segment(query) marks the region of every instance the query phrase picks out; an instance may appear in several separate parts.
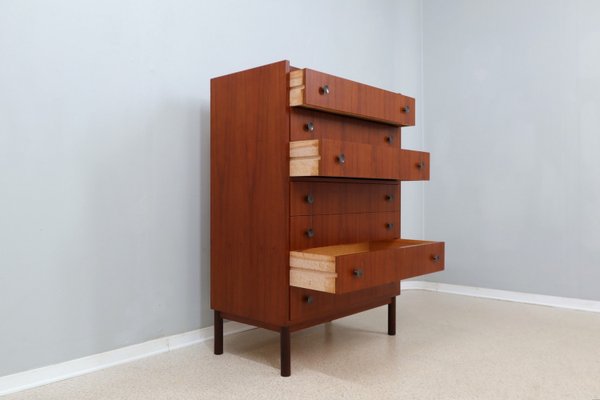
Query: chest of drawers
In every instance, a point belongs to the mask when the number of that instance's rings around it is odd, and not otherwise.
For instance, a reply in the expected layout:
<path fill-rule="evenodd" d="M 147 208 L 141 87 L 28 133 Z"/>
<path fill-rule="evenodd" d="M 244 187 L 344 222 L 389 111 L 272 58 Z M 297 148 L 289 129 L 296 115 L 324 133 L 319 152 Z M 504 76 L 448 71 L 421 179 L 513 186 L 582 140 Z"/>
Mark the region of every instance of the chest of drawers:
<path fill-rule="evenodd" d="M 383 305 L 388 305 L 388 334 L 395 335 L 395 297 L 400 294 L 400 280 L 442 270 L 444 266 L 444 243 L 400 238 L 400 181 L 429 180 L 429 153 L 401 149 L 401 127 L 414 125 L 415 102 L 412 98 L 312 70 L 292 68 L 287 60 L 276 63 L 212 79 L 211 84 L 211 304 L 215 317 L 215 354 L 223 353 L 223 319 L 233 320 L 280 332 L 281 342 L 281 376 L 290 376 L 290 336 L 291 332 Z"/>

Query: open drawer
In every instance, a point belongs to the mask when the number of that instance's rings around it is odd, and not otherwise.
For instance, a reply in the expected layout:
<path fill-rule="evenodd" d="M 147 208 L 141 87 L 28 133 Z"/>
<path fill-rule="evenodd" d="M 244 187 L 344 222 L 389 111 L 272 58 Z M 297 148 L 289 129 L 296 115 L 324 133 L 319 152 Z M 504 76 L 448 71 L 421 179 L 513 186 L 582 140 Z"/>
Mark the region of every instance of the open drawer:
<path fill-rule="evenodd" d="M 290 141 L 290 177 L 313 176 L 342 177 L 360 178 L 389 179 L 406 181 L 429 180 L 429 153 L 404 149 L 367 144 L 325 139 Z"/>
<path fill-rule="evenodd" d="M 290 285 L 292 286 L 332 293 L 346 293 L 390 283 L 425 274 L 444 270 L 444 242 L 436 242 L 402 239 L 387 241 L 376 241 L 312 248 L 300 251 L 290 251 Z"/>
<path fill-rule="evenodd" d="M 380 122 L 396 126 L 411 126 L 415 124 L 415 99 L 403 95 L 309 69 L 301 69 L 290 72 L 290 107 L 298 106 Z"/>

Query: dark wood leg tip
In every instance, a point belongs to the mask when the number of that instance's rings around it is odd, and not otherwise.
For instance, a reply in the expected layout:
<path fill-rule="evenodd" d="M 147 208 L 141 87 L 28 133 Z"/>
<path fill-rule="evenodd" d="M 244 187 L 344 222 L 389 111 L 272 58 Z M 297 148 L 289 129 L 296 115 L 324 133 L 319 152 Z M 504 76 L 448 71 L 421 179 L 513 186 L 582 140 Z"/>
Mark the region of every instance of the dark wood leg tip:
<path fill-rule="evenodd" d="M 388 335 L 393 336 L 396 334 L 396 297 L 393 297 L 388 305 Z"/>
<path fill-rule="evenodd" d="M 214 313 L 214 354 L 219 355 L 223 354 L 223 319 L 221 316 L 220 312 L 215 310 Z"/>
<path fill-rule="evenodd" d="M 288 327 L 282 327 L 280 334 L 280 349 L 281 371 L 281 377 L 287 377 L 291 376 L 291 356 L 290 333 Z"/>

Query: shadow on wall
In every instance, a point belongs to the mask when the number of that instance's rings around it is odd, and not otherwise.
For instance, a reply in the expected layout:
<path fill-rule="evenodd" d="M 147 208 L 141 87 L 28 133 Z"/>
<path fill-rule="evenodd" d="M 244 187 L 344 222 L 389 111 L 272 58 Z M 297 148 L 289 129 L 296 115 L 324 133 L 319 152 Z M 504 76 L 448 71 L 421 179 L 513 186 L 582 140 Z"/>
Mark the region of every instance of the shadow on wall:
<path fill-rule="evenodd" d="M 21 168 L 19 185 L 13 185 L 6 196 L 16 205 L 8 222 L 17 221 L 4 247 L 10 260 L 0 274 L 8 277 L 2 295 L 11 301 L 0 303 L 3 322 L 0 337 L 9 345 L 0 350 L 0 376 L 69 360 L 211 325 L 210 300 L 210 115 L 208 99 L 180 97 L 153 102 L 151 106 L 139 104 L 137 98 L 119 108 L 103 103 L 80 114 L 61 116 L 64 126 L 48 127 L 27 151 L 34 156 L 27 164 L 14 163 Z"/>
<path fill-rule="evenodd" d="M 209 103 L 202 103 L 200 113 L 200 169 L 199 173 L 200 185 L 200 250 L 200 279 L 199 283 L 200 297 L 200 326 L 205 327 L 213 324 L 212 313 L 210 307 L 210 174 L 210 168 L 211 164 L 210 157 L 210 107 Z"/>
<path fill-rule="evenodd" d="M 208 101 L 183 100 L 160 107 L 137 118 L 130 116 L 132 126 L 105 127 L 114 134 L 101 151 L 103 156 L 95 160 L 97 176 L 89 182 L 90 209 L 84 213 L 94 220 L 82 222 L 95 230 L 85 242 L 94 247 L 83 253 L 103 255 L 90 265 L 89 288 L 93 290 L 88 322 L 83 324 L 86 329 L 78 334 L 78 339 L 84 343 L 78 355 L 89 354 L 88 347 L 105 350 L 192 330 L 211 325 L 210 295 L 210 111 Z"/>

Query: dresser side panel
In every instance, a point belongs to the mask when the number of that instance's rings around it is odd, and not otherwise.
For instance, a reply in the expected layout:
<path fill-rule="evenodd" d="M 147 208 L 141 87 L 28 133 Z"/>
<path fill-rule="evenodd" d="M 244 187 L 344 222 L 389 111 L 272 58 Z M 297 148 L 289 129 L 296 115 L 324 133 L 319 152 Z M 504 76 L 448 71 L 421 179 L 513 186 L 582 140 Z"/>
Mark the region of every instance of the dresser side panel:
<path fill-rule="evenodd" d="M 286 325 L 289 319 L 289 157 L 288 61 L 277 63 L 217 78 L 211 79 L 211 307 L 222 312 L 275 325 Z"/>

